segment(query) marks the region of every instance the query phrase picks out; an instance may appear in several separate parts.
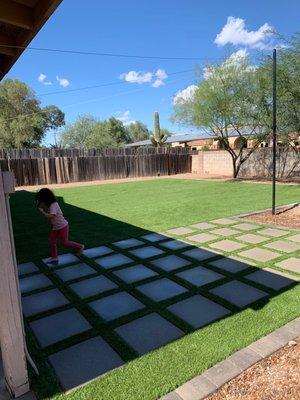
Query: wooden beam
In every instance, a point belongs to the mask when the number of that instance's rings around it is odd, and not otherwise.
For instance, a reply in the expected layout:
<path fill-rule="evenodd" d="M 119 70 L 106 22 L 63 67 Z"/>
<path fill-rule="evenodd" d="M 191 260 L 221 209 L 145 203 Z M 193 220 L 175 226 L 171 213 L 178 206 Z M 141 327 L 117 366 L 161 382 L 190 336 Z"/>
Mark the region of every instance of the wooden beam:
<path fill-rule="evenodd" d="M 15 56 L 16 54 L 16 49 L 13 47 L 9 47 L 15 45 L 15 42 L 13 38 L 4 34 L 0 33 L 0 53 L 3 54 L 10 56 Z M 3 46 L 6 45 L 8 46 Z"/>
<path fill-rule="evenodd" d="M 11 230 L 9 210 L 7 210 L 6 195 L 14 189 L 14 185 L 12 181 L 13 177 L 8 175 L 9 173 L 2 173 L 0 169 L 0 257 L 1 261 L 0 266 L 0 339 L 1 349 L 5 379 L 9 390 L 14 397 L 21 396 L 29 391 L 29 383 L 26 363 L 25 346 L 25 341 L 23 332 L 22 313 L 19 298 L 19 288 L 17 271 L 15 260 L 14 245 L 11 240 Z"/>
<path fill-rule="evenodd" d="M 9 24 L 29 30 L 31 30 L 33 26 L 32 9 L 26 6 L 17 3 L 11 0 L 0 0 L 0 21 Z"/>

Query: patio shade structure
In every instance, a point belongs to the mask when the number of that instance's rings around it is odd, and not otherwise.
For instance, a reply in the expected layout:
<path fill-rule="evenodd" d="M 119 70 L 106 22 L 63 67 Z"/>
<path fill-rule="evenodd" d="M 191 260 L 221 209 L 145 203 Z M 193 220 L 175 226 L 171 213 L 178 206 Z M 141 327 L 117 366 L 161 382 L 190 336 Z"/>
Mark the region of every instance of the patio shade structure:
<path fill-rule="evenodd" d="M 1 80 L 17 60 L 28 45 L 58 6 L 62 0 L 0 0 L 0 80 Z"/>
<path fill-rule="evenodd" d="M 14 243 L 8 198 L 10 193 L 14 193 L 14 176 L 8 172 L 4 172 L 0 170 L 0 291 L 0 341 L 5 381 L 8 389 L 13 397 L 19 397 L 29 391 L 29 383 L 26 359 L 29 359 L 24 336 L 23 321 L 21 305 Z M 0 0 L 0 80 L 3 78 L 57 7 L 62 0 Z"/>

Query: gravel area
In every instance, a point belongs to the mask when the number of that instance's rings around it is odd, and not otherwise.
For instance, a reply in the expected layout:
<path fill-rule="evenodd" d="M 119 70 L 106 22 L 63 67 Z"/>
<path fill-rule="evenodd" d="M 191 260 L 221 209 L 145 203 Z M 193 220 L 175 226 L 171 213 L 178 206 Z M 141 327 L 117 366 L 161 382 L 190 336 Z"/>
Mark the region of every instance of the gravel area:
<path fill-rule="evenodd" d="M 209 400 L 237 400 L 241 399 L 246 400 L 299 400 L 300 386 L 300 336 L 295 341 L 291 341 L 288 345 L 272 355 L 255 364 L 243 373 L 226 384 L 222 388 L 212 395 L 206 398 Z"/>
<path fill-rule="evenodd" d="M 300 228 L 300 206 L 298 206 L 291 208 L 279 209 L 274 216 L 271 211 L 264 212 L 257 214 L 248 216 L 243 219 L 265 223 L 283 226 L 291 228 Z"/>

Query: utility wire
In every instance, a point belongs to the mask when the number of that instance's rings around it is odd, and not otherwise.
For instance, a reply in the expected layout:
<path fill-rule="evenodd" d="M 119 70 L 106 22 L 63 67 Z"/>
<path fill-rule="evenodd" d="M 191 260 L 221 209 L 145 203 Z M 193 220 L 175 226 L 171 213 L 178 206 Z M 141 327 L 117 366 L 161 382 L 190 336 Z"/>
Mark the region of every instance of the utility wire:
<path fill-rule="evenodd" d="M 29 47 L 23 46 L 17 46 L 4 44 L 0 44 L 0 47 L 12 48 L 26 50 L 42 51 L 49 52 L 82 55 L 99 56 L 108 57 L 129 58 L 142 59 L 146 59 L 169 60 L 185 60 L 189 61 L 212 60 L 220 60 L 221 58 L 197 57 L 176 57 L 172 56 L 168 57 L 162 56 L 142 55 L 122 54 L 116 53 L 92 52 L 72 50 L 57 49 L 51 48 L 34 47 L 28 46 Z"/>
<path fill-rule="evenodd" d="M 124 81 L 116 81 L 114 82 L 106 83 L 95 85 L 77 88 L 64 90 L 55 91 L 39 94 L 37 95 L 40 96 L 45 96 L 58 94 L 62 94 L 80 91 L 109 86 L 120 85 L 127 83 L 131 83 L 130 82 Z M 189 70 L 184 70 L 176 72 L 170 73 L 169 72 L 168 77 L 174 75 L 181 74 L 194 71 L 193 69 L 187 69 Z"/>
<path fill-rule="evenodd" d="M 86 104 L 98 101 L 106 100 L 112 98 L 128 94 L 130 94 L 142 91 L 149 89 L 149 86 L 138 89 L 124 92 L 120 92 L 109 96 L 107 96 L 100 98 L 91 99 L 86 101 L 78 102 L 62 106 L 62 108 L 74 107 L 75 106 Z M 38 114 L 41 114 L 45 111 L 41 110 L 39 111 L 38 111 L 26 114 L 20 114 L 14 117 L 8 118 L 1 121 L 5 122 L 21 118 Z M 180 78 L 168 82 L 169 84 L 177 82 L 182 80 L 184 78 Z"/>

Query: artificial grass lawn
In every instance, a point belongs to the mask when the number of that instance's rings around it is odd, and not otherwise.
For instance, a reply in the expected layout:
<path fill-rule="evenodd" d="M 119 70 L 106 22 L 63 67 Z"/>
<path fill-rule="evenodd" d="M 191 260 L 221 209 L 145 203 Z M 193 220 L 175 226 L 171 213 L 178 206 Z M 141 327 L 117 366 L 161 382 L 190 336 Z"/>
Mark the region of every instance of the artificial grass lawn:
<path fill-rule="evenodd" d="M 81 187 L 55 190 L 64 213 L 70 223 L 71 231 L 71 239 L 83 242 L 88 247 L 96 246 L 103 242 L 112 242 L 134 236 L 139 236 L 148 231 L 162 231 L 179 226 L 183 226 L 216 218 L 226 217 L 270 207 L 271 203 L 271 185 L 267 184 L 238 183 L 165 179 L 139 182 L 123 183 Z M 22 191 L 11 196 L 11 203 L 14 232 L 18 262 L 24 262 L 47 256 L 48 252 L 48 236 L 49 228 L 37 211 L 34 202 L 34 193 Z M 277 204 L 281 205 L 299 201 L 300 197 L 300 186 L 277 185 Z"/>
<path fill-rule="evenodd" d="M 80 187 L 56 191 L 57 196 L 63 197 L 63 208 L 73 230 L 73 238 L 84 241 L 89 247 L 133 236 L 139 236 L 150 231 L 162 231 L 178 226 L 182 226 L 221 217 L 226 217 L 269 206 L 271 189 L 270 185 L 260 185 L 237 183 L 160 180 L 100 186 Z M 60 389 L 54 377 L 36 349 L 33 338 L 29 335 L 30 349 L 41 370 L 41 377 L 33 381 L 34 387 L 40 398 L 80 400 L 78 399 L 128 400 L 143 399 L 154 400 L 243 347 L 299 315 L 300 291 L 298 286 L 281 293 L 255 308 L 248 308 L 185 336 L 179 340 L 142 357 L 134 359 L 122 367 L 107 374 L 86 386 L 67 395 L 59 394 Z M 43 225 L 32 204 L 32 193 L 18 193 L 11 199 L 18 257 L 22 261 L 29 261 L 44 257 L 47 250 L 47 229 Z M 278 191 L 278 205 L 297 201 L 300 196 L 299 186 L 279 186 Z M 128 353 L 128 361 L 132 358 Z M 62 284 L 57 280 L 57 286 Z"/>

